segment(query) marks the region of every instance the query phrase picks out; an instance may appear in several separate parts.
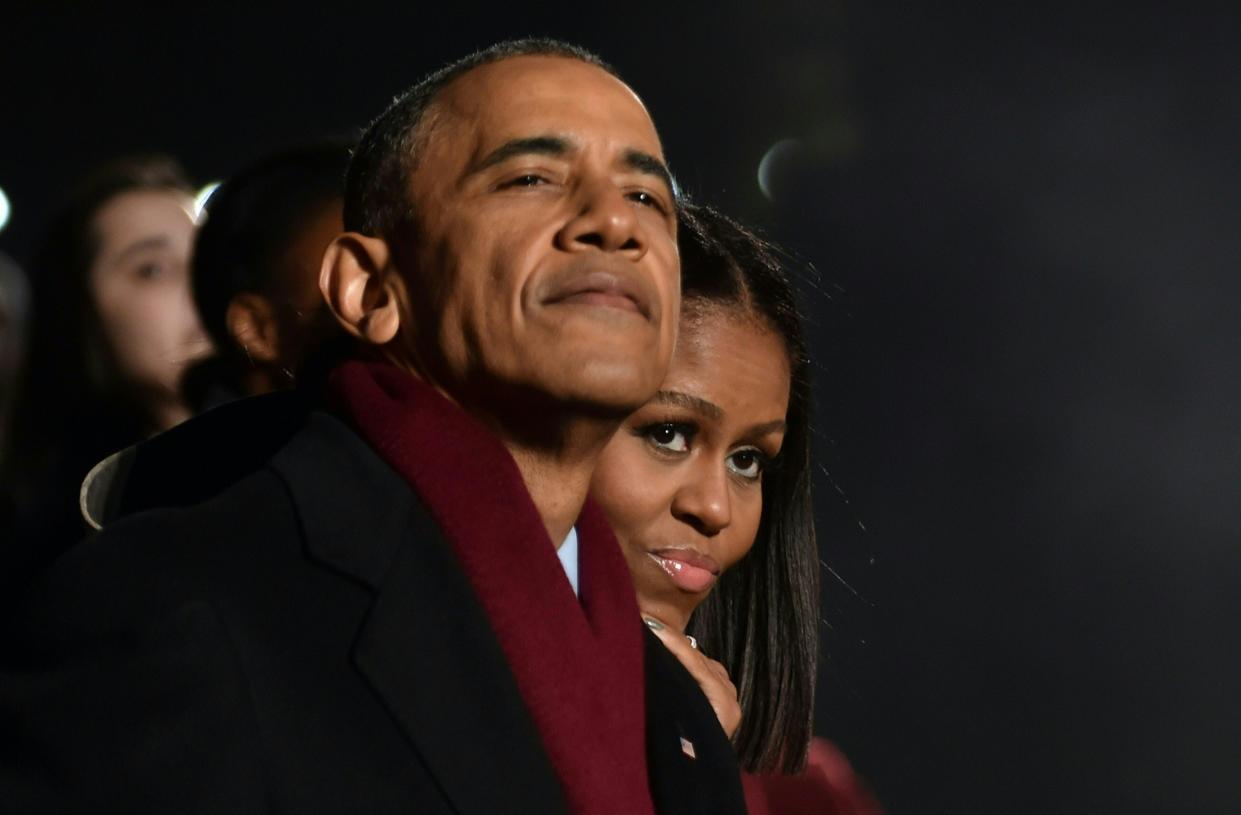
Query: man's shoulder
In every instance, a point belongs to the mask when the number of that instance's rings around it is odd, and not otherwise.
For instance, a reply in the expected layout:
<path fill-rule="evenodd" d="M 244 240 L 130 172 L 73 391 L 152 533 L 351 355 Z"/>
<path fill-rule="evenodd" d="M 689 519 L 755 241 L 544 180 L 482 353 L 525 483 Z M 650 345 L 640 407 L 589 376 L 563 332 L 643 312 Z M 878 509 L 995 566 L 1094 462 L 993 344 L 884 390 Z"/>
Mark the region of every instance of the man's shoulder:
<path fill-rule="evenodd" d="M 184 607 L 201 602 L 211 603 L 236 591 L 234 587 L 245 576 L 271 570 L 279 560 L 298 557 L 299 530 L 287 493 L 274 473 L 260 469 L 207 500 L 193 505 L 150 508 L 121 518 L 70 548 L 28 587 L 21 605 L 25 622 L 35 628 L 102 632 L 156 622 Z"/>
<path fill-rule="evenodd" d="M 30 621 L 99 631 L 144 624 L 193 603 L 241 603 L 265 591 L 296 591 L 313 559 L 307 540 L 333 535 L 352 525 L 359 534 L 352 547 L 378 547 L 353 520 L 371 486 L 355 474 L 369 472 L 380 483 L 385 477 L 364 442 L 332 416 L 281 400 L 218 409 L 227 413 L 210 415 L 132 449 L 96 506 L 104 507 L 99 530 L 64 553 L 29 589 L 22 605 Z"/>
<path fill-rule="evenodd" d="M 85 520 L 96 530 L 133 514 L 152 509 L 190 506 L 204 502 L 261 469 L 305 429 L 313 406 L 297 394 L 280 393 L 233 402 L 209 411 L 152 438 L 109 456 L 92 469 L 81 488 L 81 507 Z"/>

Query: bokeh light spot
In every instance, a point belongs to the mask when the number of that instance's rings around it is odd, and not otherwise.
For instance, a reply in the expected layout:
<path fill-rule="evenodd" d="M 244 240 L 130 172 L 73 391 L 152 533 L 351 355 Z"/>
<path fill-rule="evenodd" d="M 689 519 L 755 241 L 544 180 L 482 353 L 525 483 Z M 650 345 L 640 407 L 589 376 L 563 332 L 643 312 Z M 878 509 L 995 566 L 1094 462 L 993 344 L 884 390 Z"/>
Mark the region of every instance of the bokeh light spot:
<path fill-rule="evenodd" d="M 0 187 L 0 232 L 6 227 L 10 219 L 11 211 L 11 207 L 10 202 L 4 190 Z"/>
<path fill-rule="evenodd" d="M 786 138 L 776 142 L 765 153 L 759 163 L 757 173 L 757 179 L 758 185 L 764 196 L 773 201 L 776 196 L 775 188 L 777 184 L 776 177 L 788 159 L 795 152 L 799 145 L 799 140 L 790 138 Z"/>
<path fill-rule="evenodd" d="M 207 202 L 213 193 L 220 187 L 222 182 L 217 180 L 204 185 L 196 194 L 193 205 L 193 216 L 195 221 L 201 221 L 205 208 Z"/>

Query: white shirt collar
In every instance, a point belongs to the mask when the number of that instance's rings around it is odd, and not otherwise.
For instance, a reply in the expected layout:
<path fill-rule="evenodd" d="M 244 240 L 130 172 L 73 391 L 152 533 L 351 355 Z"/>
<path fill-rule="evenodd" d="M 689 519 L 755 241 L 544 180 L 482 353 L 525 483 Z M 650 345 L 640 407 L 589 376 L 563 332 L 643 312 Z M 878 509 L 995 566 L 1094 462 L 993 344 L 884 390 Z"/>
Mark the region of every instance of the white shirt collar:
<path fill-rule="evenodd" d="M 559 559 L 575 595 L 579 597 L 578 543 L 576 528 L 571 528 L 564 541 L 557 551 Z"/>

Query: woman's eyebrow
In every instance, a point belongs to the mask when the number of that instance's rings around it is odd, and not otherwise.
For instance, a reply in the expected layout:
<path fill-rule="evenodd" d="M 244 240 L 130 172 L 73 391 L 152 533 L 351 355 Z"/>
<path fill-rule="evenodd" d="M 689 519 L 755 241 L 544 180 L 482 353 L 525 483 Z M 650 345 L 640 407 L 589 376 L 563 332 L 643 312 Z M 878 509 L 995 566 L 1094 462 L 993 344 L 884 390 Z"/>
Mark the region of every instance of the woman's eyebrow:
<path fill-rule="evenodd" d="M 169 244 L 169 240 L 163 236 L 154 236 L 137 241 L 127 246 L 115 256 L 114 261 L 121 261 L 130 256 L 148 249 L 156 249 L 165 247 Z"/>
<path fill-rule="evenodd" d="M 767 435 L 776 432 L 785 432 L 787 429 L 787 422 L 783 419 L 777 419 L 752 426 L 746 430 L 746 435 L 758 437 Z"/>
<path fill-rule="evenodd" d="M 653 396 L 653 401 L 657 403 L 671 405 L 684 408 L 695 412 L 712 419 L 719 419 L 723 417 L 725 411 L 717 405 L 705 399 L 678 391 L 660 390 Z"/>

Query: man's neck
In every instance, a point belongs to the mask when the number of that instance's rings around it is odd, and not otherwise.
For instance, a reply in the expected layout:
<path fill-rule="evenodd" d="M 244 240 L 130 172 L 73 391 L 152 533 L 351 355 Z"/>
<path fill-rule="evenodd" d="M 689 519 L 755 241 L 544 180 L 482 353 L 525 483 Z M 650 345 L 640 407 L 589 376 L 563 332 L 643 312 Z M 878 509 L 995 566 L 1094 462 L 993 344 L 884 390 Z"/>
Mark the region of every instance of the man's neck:
<path fill-rule="evenodd" d="M 566 407 L 558 410 L 548 404 L 511 398 L 493 393 L 466 400 L 459 399 L 440 383 L 426 374 L 425 367 L 389 354 L 388 360 L 432 386 L 448 399 L 486 424 L 497 436 L 513 457 L 552 542 L 559 549 L 581 512 L 599 456 L 626 416 L 626 411 L 596 412 Z M 513 409 L 513 415 L 499 416 L 489 407 L 502 403 Z"/>
<path fill-rule="evenodd" d="M 618 421 L 608 419 L 568 417 L 563 421 L 555 443 L 533 443 L 501 433 L 501 440 L 512 455 L 551 540 L 559 549 L 580 514 L 599 455 L 618 427 Z"/>

